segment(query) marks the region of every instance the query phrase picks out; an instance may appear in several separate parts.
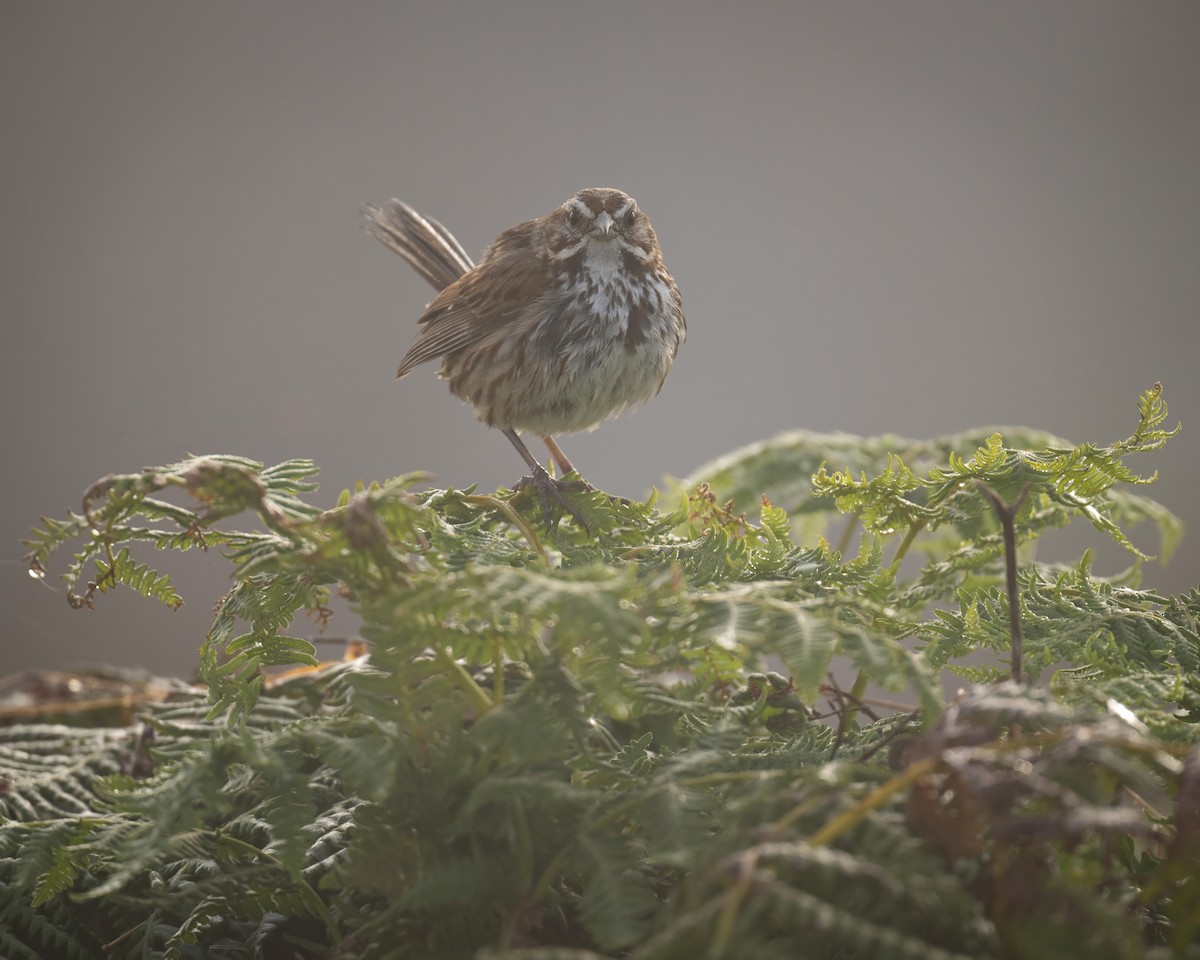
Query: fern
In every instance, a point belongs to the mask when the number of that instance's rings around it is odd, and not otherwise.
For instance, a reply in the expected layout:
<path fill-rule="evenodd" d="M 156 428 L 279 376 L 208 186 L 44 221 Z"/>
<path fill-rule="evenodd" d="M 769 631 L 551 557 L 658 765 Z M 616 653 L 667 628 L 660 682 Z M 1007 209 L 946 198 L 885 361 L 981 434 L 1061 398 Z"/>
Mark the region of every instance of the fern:
<path fill-rule="evenodd" d="M 127 546 L 116 554 L 111 563 L 98 558 L 94 561 L 98 570 L 96 582 L 101 592 L 107 592 L 119 584 L 135 590 L 142 596 L 157 599 L 173 610 L 182 606 L 182 598 L 174 591 L 169 575 L 156 573 L 147 564 L 134 562 Z"/>
<path fill-rule="evenodd" d="M 101 730 L 30 724 L 0 730 L 0 953 L 15 957 L 337 956 L 343 960 L 497 956 L 573 960 L 721 957 L 1039 957 L 1070 949 L 1112 959 L 1195 958 L 1200 913 L 1193 872 L 1200 833 L 1194 754 L 1200 735 L 1200 589 L 1172 599 L 1093 573 L 1089 554 L 1067 567 L 1034 560 L 1040 534 L 1081 517 L 1140 557 L 1123 528 L 1153 519 L 1165 555 L 1180 533 L 1174 515 L 1139 492 L 1149 483 L 1128 461 L 1174 437 L 1158 385 L 1142 396 L 1135 432 L 1114 444 L 1076 444 L 1015 427 L 923 440 L 792 434 L 732 454 L 648 503 L 615 501 L 598 492 L 571 495 L 589 527 L 545 523 L 529 493 L 416 489 L 417 474 L 346 491 L 329 511 L 309 506 L 314 466 L 207 456 L 98 481 L 66 520 L 43 519 L 28 542 L 31 571 L 42 576 L 64 549 L 69 602 L 97 606 L 111 589 L 128 588 L 175 607 L 180 597 L 140 551 L 219 548 L 235 570 L 201 650 L 201 688 L 176 685 L 134 725 Z M 295 619 L 308 612 L 323 626 L 334 592 L 352 600 L 369 654 L 322 666 Z M 1018 543 L 1025 673 L 1044 687 L 1006 681 L 1013 635 L 1001 565 Z M 1020 503 L 1010 543 L 984 488 L 1003 503 Z M 944 701 L 945 673 L 985 682 Z M 830 672 L 847 662 L 860 672 L 849 691 Z"/>
<path fill-rule="evenodd" d="M 123 762 L 122 754 L 134 741 L 129 731 L 81 730 L 63 726 L 31 727 L 0 728 L 0 769 L 3 773 L 5 788 L 0 793 L 0 816 L 13 821 L 45 820 L 92 814 L 95 799 L 91 784 L 97 777 L 119 771 Z"/>
<path fill-rule="evenodd" d="M 27 884 L 17 881 L 16 873 L 22 866 L 21 861 L 0 856 L 0 955 L 9 960 L 45 960 L 49 957 L 64 960 L 94 960 L 102 955 L 102 941 L 97 938 L 95 928 L 67 905 L 61 896 L 37 903 L 29 896 Z"/>

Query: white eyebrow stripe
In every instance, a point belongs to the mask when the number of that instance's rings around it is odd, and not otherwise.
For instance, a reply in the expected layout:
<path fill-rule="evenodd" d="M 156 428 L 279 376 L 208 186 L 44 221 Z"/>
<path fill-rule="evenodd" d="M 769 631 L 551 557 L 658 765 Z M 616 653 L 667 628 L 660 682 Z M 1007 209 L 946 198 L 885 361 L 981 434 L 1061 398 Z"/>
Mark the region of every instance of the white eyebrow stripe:
<path fill-rule="evenodd" d="M 631 198 L 628 202 L 620 207 L 613 216 L 613 220 L 618 220 L 630 210 L 635 205 L 635 201 Z"/>
<path fill-rule="evenodd" d="M 575 209 L 585 215 L 590 219 L 593 219 L 595 215 L 589 206 L 581 200 L 574 198 L 573 202 Z"/>

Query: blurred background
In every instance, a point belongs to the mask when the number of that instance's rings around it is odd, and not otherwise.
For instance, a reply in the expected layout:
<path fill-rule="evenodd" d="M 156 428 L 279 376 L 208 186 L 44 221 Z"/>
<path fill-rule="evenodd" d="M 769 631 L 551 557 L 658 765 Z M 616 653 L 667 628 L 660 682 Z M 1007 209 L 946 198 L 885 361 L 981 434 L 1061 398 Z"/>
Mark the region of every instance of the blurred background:
<path fill-rule="evenodd" d="M 310 456 L 322 467 L 321 505 L 352 484 L 427 469 L 445 486 L 512 484 L 524 468 L 505 438 L 480 426 L 426 366 L 399 384 L 392 377 L 432 291 L 394 255 L 360 230 L 360 204 L 397 195 L 447 224 L 473 254 L 509 225 L 545 213 L 585 185 L 621 186 L 649 212 L 684 298 L 690 334 L 662 396 L 641 410 L 563 445 L 587 478 L 610 492 L 636 496 L 731 449 L 791 428 L 920 436 L 1014 422 L 1104 444 L 1132 432 L 1139 393 L 1158 379 L 1185 432 L 1165 450 L 1134 465 L 1164 477 L 1150 492 L 1190 524 L 1171 565 L 1147 567 L 1145 584 L 1176 593 L 1200 582 L 1200 55 L 1200 5 L 1190 0 L 1018 0 L 988 4 L 947 0 L 783 2 L 419 3 L 213 2 L 171 5 L 146 2 L 8 4 L 0 43 L 3 332 L 0 341 L 0 419 L 5 451 L 0 483 L 0 578 L 4 671 L 98 660 L 187 675 L 228 572 L 220 557 L 192 555 L 165 563 L 189 603 L 177 614 L 124 592 L 99 598 L 97 611 L 70 611 L 52 569 L 44 587 L 27 577 L 18 540 L 41 513 L 62 516 L 95 478 L 202 453 L 236 453 L 267 461 Z M 1101 538 L 1084 530 L 1058 543 L 1066 560 Z M 1128 560 L 1109 550 L 1096 569 L 1114 573 Z"/>

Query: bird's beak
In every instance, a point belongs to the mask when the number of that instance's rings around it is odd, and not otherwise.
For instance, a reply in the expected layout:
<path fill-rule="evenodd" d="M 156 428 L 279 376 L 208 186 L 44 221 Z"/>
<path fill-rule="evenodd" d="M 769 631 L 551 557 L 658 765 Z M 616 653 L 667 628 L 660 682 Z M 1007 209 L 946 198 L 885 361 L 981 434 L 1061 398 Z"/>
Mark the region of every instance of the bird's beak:
<path fill-rule="evenodd" d="M 609 235 L 614 223 L 613 219 L 609 213 L 603 211 L 595 217 L 593 223 L 594 229 L 604 236 Z"/>

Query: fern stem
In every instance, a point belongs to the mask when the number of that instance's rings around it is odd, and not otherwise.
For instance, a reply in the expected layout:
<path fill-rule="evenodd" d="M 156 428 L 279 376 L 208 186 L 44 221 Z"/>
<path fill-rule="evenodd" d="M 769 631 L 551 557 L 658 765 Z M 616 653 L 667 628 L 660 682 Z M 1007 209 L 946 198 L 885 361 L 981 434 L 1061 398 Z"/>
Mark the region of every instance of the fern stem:
<path fill-rule="evenodd" d="M 518 872 L 517 881 L 518 889 L 523 895 L 529 890 L 533 880 L 534 857 L 533 846 L 528 821 L 523 804 L 520 799 L 516 798 L 513 804 L 513 811 L 515 824 L 517 847 L 517 864 Z"/>
<path fill-rule="evenodd" d="M 854 534 L 858 527 L 860 518 L 858 514 L 854 514 L 849 519 L 837 545 L 838 554 L 844 557 L 847 550 L 848 550 Z"/>
<path fill-rule="evenodd" d="M 491 709 L 494 705 L 492 700 L 460 663 L 456 661 L 448 648 L 441 646 L 436 647 L 438 661 L 446 668 L 457 683 L 468 695 L 482 713 Z"/>
<path fill-rule="evenodd" d="M 864 670 L 860 670 L 856 676 L 850 692 L 851 701 L 841 715 L 835 740 L 834 754 L 857 714 L 860 702 L 865 694 L 870 678 Z M 901 563 L 915 539 L 924 527 L 924 520 L 917 519 L 913 521 L 896 551 L 889 569 L 893 574 L 897 572 Z"/>
<path fill-rule="evenodd" d="M 323 923 L 332 944 L 341 943 L 341 934 L 327 906 L 316 891 L 303 879 L 292 874 L 280 860 L 256 846 L 219 830 L 211 833 L 214 839 L 227 848 L 235 849 L 250 857 L 269 864 L 292 877 L 301 898 L 313 915 Z"/>
<path fill-rule="evenodd" d="M 551 859 L 530 889 L 530 898 L 536 901 L 542 900 L 570 854 L 574 851 L 578 840 L 591 831 L 609 827 L 623 816 L 637 809 L 646 799 L 640 795 L 634 795 L 611 807 L 588 824 L 582 826 L 577 837 L 562 847 Z M 677 785 L 684 788 L 704 787 L 751 781 L 763 778 L 763 772 L 759 770 L 725 771 L 681 778 L 677 781 Z"/>
<path fill-rule="evenodd" d="M 548 558 L 533 527 L 512 507 L 511 503 L 497 497 L 482 495 L 471 495 L 463 498 L 467 501 L 492 508 L 504 514 L 509 521 L 519 528 L 546 568 L 550 566 Z"/>
<path fill-rule="evenodd" d="M 112 940 L 102 945 L 101 950 L 107 953 L 114 949 L 142 928 L 151 922 L 151 918 L 147 918 L 129 928 Z"/>
<path fill-rule="evenodd" d="M 519 917 L 523 911 L 527 897 L 532 895 L 532 877 L 534 866 L 534 855 L 532 841 L 524 806 L 519 798 L 514 801 L 512 818 L 515 830 L 517 870 L 518 874 L 516 884 L 519 895 L 513 909 L 506 912 L 502 919 L 499 940 L 500 949 L 506 954 L 510 948 L 514 930 Z"/>
<path fill-rule="evenodd" d="M 899 545 L 894 556 L 889 569 L 892 573 L 897 573 L 901 562 L 907 553 L 916 537 L 924 527 L 924 521 L 920 519 L 915 519 L 911 524 L 903 539 Z"/>
<path fill-rule="evenodd" d="M 755 874 L 756 857 L 744 853 L 739 859 L 737 881 L 726 897 L 717 920 L 712 942 L 708 954 L 711 958 L 721 954 L 731 938 L 739 909 L 753 885 Z"/>
<path fill-rule="evenodd" d="M 992 505 L 1001 523 L 1005 553 L 1006 589 L 1009 611 L 1011 650 L 1011 678 L 1018 683 L 1022 681 L 1023 667 L 1023 646 L 1016 550 L 1015 517 L 1032 488 L 1032 482 L 1027 483 L 1015 501 L 1009 504 L 982 480 L 976 479 L 975 484 Z"/>
<path fill-rule="evenodd" d="M 860 669 L 849 692 L 849 702 L 841 714 L 830 759 L 834 758 L 851 724 L 857 715 L 860 703 L 864 697 L 870 678 L 865 670 Z"/>
<path fill-rule="evenodd" d="M 856 805 L 840 814 L 811 836 L 808 841 L 811 846 L 825 846 L 866 817 L 870 812 L 880 807 L 893 796 L 933 770 L 940 761 L 940 757 L 930 757 L 913 764 L 901 773 L 874 790 Z"/>
<path fill-rule="evenodd" d="M 870 678 L 864 670 L 860 670 L 856 676 L 850 692 L 851 701 L 841 715 L 836 735 L 833 752 L 834 756 L 850 726 L 857 715 L 860 702 L 865 694 Z M 916 519 L 910 525 L 893 558 L 889 571 L 895 574 L 898 570 L 901 563 L 915 539 L 924 527 L 924 520 Z"/>
<path fill-rule="evenodd" d="M 550 890 L 552 884 L 568 854 L 574 850 L 575 844 L 579 837 L 562 847 L 551 859 L 530 889 L 530 897 L 535 901 L 541 901 L 546 893 Z"/>

